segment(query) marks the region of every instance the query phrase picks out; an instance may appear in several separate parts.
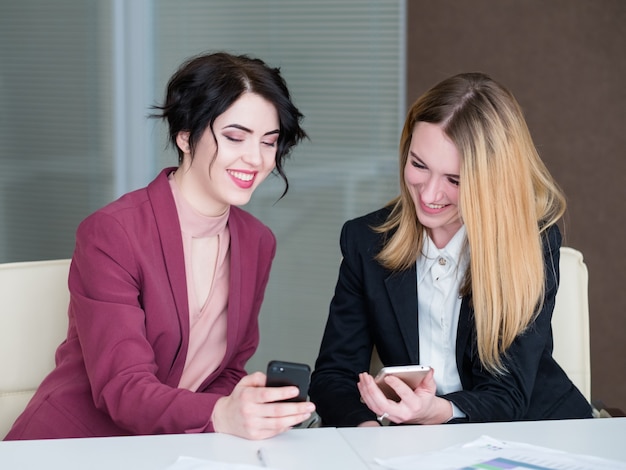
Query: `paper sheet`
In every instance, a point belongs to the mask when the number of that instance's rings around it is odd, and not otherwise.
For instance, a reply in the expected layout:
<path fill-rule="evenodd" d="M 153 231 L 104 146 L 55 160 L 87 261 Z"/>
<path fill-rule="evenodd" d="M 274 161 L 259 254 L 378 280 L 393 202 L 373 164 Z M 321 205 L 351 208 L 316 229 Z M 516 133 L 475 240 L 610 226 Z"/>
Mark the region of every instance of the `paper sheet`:
<path fill-rule="evenodd" d="M 520 443 L 497 440 L 487 436 L 483 436 L 477 440 L 464 445 L 451 447 L 443 450 L 401 457 L 382 459 L 375 459 L 377 463 L 388 469 L 399 470 L 418 470 L 422 469 L 435 470 L 529 470 L 626 470 L 626 463 L 585 455 L 573 454 L 552 449 Z"/>

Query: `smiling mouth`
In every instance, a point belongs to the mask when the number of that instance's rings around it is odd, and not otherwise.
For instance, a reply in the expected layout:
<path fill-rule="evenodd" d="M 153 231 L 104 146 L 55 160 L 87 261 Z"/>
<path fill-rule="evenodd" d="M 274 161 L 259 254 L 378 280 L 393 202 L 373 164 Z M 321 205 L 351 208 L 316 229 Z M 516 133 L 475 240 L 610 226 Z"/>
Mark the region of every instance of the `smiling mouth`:
<path fill-rule="evenodd" d="M 254 178 L 254 174 L 252 173 L 246 173 L 238 171 L 227 170 L 229 174 L 235 178 L 245 182 L 249 182 Z"/>
<path fill-rule="evenodd" d="M 424 203 L 425 206 L 431 209 L 439 209 L 443 208 L 447 206 L 446 204 L 430 204 Z"/>

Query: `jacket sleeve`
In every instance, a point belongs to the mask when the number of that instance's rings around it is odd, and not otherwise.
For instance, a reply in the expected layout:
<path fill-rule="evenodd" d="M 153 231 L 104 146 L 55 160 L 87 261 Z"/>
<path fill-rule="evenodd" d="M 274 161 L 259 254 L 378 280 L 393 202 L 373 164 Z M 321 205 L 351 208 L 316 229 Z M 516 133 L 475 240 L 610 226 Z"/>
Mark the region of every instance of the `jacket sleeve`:
<path fill-rule="evenodd" d="M 536 381 L 542 379 L 541 375 L 546 374 L 546 370 L 542 370 L 542 364 L 554 364 L 550 357 L 552 349 L 552 337 L 551 322 L 559 280 L 559 265 L 561 237 L 557 226 L 551 226 L 543 235 L 543 250 L 545 269 L 545 292 L 542 305 L 533 322 L 514 341 L 505 354 L 503 361 L 506 371 L 503 375 L 495 376 L 487 371 L 481 366 L 476 349 L 476 338 L 472 334 L 471 347 L 465 348 L 460 372 L 463 390 L 442 396 L 453 402 L 468 416 L 458 421 L 510 421 L 523 419 L 527 416 L 535 388 Z M 472 317 L 471 323 L 464 326 L 475 331 Z"/>
<path fill-rule="evenodd" d="M 324 425 L 341 426 L 354 426 L 369 420 L 375 420 L 375 414 L 362 403 L 356 384 L 358 380 L 358 373 L 369 370 L 373 342 L 369 331 L 367 314 L 368 305 L 364 291 L 363 270 L 363 254 L 358 251 L 352 228 L 354 224 L 347 222 L 342 229 L 340 244 L 343 257 L 334 296 L 330 305 L 329 314 L 318 357 L 312 377 L 309 393 L 311 399 L 315 404 Z"/>

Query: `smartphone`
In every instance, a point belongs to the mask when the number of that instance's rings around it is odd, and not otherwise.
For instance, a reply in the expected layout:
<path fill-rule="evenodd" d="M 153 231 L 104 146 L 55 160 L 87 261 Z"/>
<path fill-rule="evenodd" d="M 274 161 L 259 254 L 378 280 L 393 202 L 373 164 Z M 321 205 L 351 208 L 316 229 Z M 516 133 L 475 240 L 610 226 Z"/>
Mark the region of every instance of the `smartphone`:
<path fill-rule="evenodd" d="M 413 390 L 421 383 L 430 370 L 430 366 L 416 365 L 409 365 L 405 366 L 395 366 L 383 367 L 375 377 L 375 382 L 387 397 L 388 398 L 395 401 L 400 401 L 399 397 L 393 389 L 383 380 L 385 376 L 392 375 L 401 379 Z"/>
<path fill-rule="evenodd" d="M 275 360 L 271 360 L 267 366 L 267 374 L 266 387 L 298 386 L 299 392 L 298 396 L 284 401 L 297 402 L 306 401 L 308 394 L 310 375 L 310 367 L 306 364 Z"/>

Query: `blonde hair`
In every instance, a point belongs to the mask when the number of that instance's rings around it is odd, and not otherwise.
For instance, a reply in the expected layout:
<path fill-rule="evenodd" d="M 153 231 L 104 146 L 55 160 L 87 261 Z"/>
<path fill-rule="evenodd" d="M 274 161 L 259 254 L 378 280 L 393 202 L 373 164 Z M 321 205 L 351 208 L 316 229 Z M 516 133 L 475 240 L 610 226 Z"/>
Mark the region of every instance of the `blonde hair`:
<path fill-rule="evenodd" d="M 466 73 L 457 75 L 440 82 L 419 98 L 409 110 L 402 133 L 400 145 L 400 196 L 390 202 L 392 209 L 387 221 L 374 229 L 387 235 L 384 246 L 377 258 L 382 265 L 394 271 L 409 269 L 421 253 L 425 229 L 417 219 L 416 210 L 403 176 L 415 125 L 419 122 L 439 123 L 461 154 L 459 210 L 466 228 L 470 262 L 461 294 L 471 295 L 480 361 L 485 368 L 494 373 L 506 372 L 501 359 L 515 338 L 527 328 L 542 305 L 544 295 L 545 272 L 541 234 L 564 214 L 566 205 L 564 196 L 537 153 L 519 105 L 509 91 L 483 73 Z"/>

